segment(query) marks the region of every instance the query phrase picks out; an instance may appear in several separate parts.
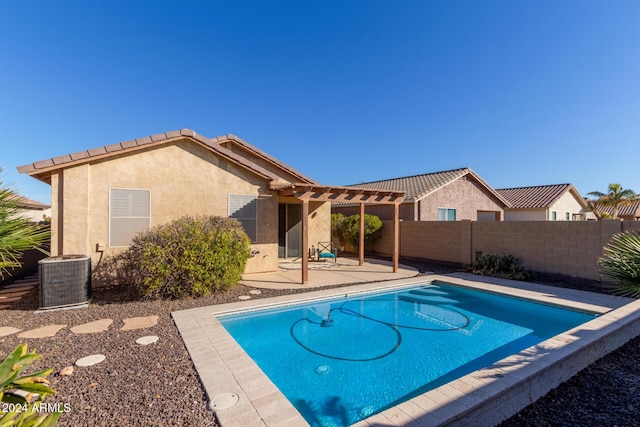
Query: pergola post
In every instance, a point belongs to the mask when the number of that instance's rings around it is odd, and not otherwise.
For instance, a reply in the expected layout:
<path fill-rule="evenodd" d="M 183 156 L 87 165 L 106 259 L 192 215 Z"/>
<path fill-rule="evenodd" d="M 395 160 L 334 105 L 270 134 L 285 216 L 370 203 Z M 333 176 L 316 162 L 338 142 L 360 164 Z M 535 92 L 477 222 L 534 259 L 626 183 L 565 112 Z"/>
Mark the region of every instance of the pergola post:
<path fill-rule="evenodd" d="M 360 219 L 359 224 L 360 228 L 359 239 L 359 266 L 364 266 L 364 254 L 365 246 L 364 248 L 365 226 L 365 207 L 364 203 L 360 203 Z"/>
<path fill-rule="evenodd" d="M 398 272 L 399 266 L 399 207 L 399 203 L 394 203 L 393 221 L 393 234 L 394 238 L 392 259 L 393 271 L 394 273 Z"/>
<path fill-rule="evenodd" d="M 302 199 L 302 240 L 301 244 L 302 248 L 302 273 L 301 284 L 308 284 L 308 259 L 309 249 L 308 245 L 309 239 L 308 232 L 309 228 L 308 224 L 309 206 L 309 199 Z"/>

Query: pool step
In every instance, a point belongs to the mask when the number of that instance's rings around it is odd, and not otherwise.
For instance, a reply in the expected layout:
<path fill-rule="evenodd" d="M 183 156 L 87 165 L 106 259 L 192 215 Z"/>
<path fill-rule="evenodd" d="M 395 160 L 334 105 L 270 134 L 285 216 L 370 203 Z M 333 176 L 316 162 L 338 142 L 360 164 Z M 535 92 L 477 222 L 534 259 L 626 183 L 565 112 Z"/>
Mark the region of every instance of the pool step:
<path fill-rule="evenodd" d="M 401 300 L 414 303 L 425 304 L 448 304 L 457 303 L 458 301 L 440 296 L 434 295 L 435 296 L 419 295 L 412 295 L 408 294 L 401 294 L 397 297 Z"/>
<path fill-rule="evenodd" d="M 435 295 L 448 295 L 448 293 L 444 291 L 441 291 L 436 289 L 424 288 L 420 288 L 422 289 L 418 289 L 409 291 L 410 294 L 422 295 L 426 295 L 430 296 Z"/>

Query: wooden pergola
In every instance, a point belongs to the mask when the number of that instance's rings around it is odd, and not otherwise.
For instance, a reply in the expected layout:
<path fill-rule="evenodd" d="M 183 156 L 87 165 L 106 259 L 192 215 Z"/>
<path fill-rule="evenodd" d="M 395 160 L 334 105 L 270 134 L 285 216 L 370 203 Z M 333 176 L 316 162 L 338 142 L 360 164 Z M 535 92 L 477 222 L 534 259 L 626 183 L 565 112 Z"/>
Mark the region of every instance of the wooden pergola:
<path fill-rule="evenodd" d="M 293 197 L 301 202 L 302 206 L 302 273 L 301 284 L 308 283 L 309 244 L 308 229 L 309 203 L 313 201 L 322 202 L 333 202 L 359 204 L 360 209 L 359 266 L 364 265 L 364 223 L 365 205 L 384 204 L 393 206 L 393 233 L 394 239 L 392 259 L 393 272 L 398 272 L 399 254 L 399 206 L 404 200 L 405 192 L 399 191 L 376 190 L 353 187 L 333 187 L 308 184 L 295 184 L 282 187 L 274 185 L 273 189 L 277 190 L 280 196 L 287 197 Z"/>

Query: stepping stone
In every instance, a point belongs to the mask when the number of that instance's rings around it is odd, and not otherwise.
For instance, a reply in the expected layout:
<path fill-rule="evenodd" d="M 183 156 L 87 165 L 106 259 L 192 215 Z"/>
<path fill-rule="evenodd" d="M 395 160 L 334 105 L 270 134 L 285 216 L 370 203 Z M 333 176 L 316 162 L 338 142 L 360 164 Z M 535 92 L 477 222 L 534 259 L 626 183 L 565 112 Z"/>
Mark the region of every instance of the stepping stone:
<path fill-rule="evenodd" d="M 158 336 L 145 336 L 136 340 L 136 343 L 140 345 L 148 345 L 157 342 L 159 338 Z"/>
<path fill-rule="evenodd" d="M 106 359 L 106 356 L 101 354 L 97 354 L 93 355 L 87 356 L 77 360 L 75 363 L 76 366 L 81 367 L 86 367 L 94 365 L 100 363 Z"/>
<path fill-rule="evenodd" d="M 250 296 L 246 295 L 242 295 L 237 297 L 239 298 L 237 299 L 244 300 L 242 301 L 246 300 L 250 300 L 251 298 Z"/>
<path fill-rule="evenodd" d="M 39 338 L 52 337 L 60 330 L 66 327 L 67 325 L 52 324 L 39 328 L 23 332 L 18 335 L 18 337 L 23 338 Z"/>
<path fill-rule="evenodd" d="M 140 317 L 136 317 L 124 319 L 123 318 L 124 326 L 120 328 L 121 331 L 125 331 L 146 328 L 148 328 L 156 325 L 158 321 L 159 316 L 155 315 L 155 316 Z"/>
<path fill-rule="evenodd" d="M 20 331 L 21 329 L 16 328 L 12 327 L 0 327 L 0 337 L 2 337 L 14 334 Z"/>
<path fill-rule="evenodd" d="M 106 331 L 113 322 L 113 319 L 101 319 L 99 320 L 79 325 L 71 328 L 71 332 L 75 334 L 85 334 L 102 332 Z"/>
<path fill-rule="evenodd" d="M 261 291 L 259 290 L 250 290 L 249 293 L 253 295 L 257 295 L 261 294 Z"/>

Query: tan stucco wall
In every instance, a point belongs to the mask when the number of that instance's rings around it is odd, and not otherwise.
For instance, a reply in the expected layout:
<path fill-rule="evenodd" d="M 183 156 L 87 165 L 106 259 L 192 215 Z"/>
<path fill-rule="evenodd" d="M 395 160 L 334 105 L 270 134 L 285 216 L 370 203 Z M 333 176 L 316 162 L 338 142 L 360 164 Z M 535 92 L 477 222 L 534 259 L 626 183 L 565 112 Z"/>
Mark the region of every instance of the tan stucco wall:
<path fill-rule="evenodd" d="M 95 250 L 98 243 L 105 247 L 105 256 L 122 249 L 109 247 L 109 190 L 115 188 L 150 190 L 151 204 L 151 227 L 161 224 L 185 215 L 211 215 L 228 216 L 228 194 L 256 195 L 268 193 L 265 180 L 216 156 L 193 142 L 157 146 L 131 154 L 112 157 L 107 161 L 100 161 L 68 168 L 52 178 L 52 251 L 53 255 L 78 253 L 91 255 L 96 263 L 101 255 Z M 246 272 L 273 271 L 277 269 L 277 195 L 273 191 L 270 197 L 260 197 L 258 203 L 258 242 L 252 246 L 261 252 L 249 260 Z M 314 228 L 330 227 L 327 214 L 326 225 Z"/>
<path fill-rule="evenodd" d="M 458 179 L 420 200 L 419 214 L 420 214 L 419 220 L 424 221 L 437 221 L 437 208 L 451 208 L 456 209 L 456 220 L 468 220 L 477 221 L 477 211 L 498 211 L 501 219 L 503 210 L 496 200 L 488 195 L 479 184 L 471 180 Z"/>

